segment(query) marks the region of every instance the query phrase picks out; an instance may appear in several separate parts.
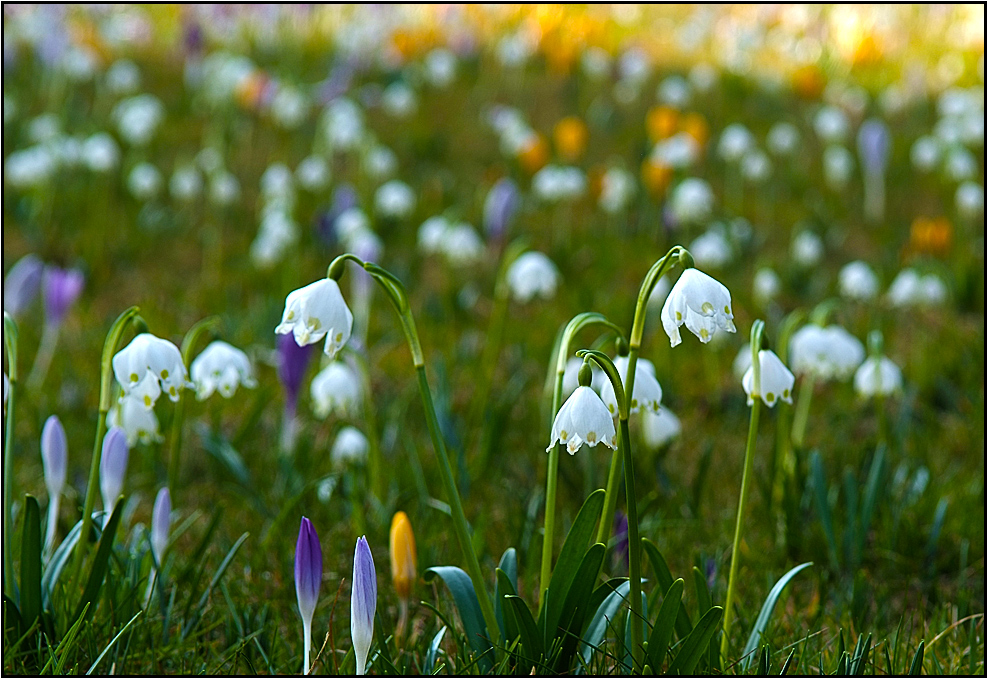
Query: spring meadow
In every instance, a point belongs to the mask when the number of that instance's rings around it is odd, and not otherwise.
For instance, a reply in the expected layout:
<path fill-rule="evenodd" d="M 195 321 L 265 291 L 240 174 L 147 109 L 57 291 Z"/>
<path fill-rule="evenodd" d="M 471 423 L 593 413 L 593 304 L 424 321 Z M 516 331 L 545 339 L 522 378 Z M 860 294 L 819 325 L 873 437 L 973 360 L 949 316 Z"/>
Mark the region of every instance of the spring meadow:
<path fill-rule="evenodd" d="M 981 5 L 635 6 L 4 5 L 3 12 L 3 670 L 4 674 L 571 675 L 982 675 L 986 673 L 985 13 Z"/>

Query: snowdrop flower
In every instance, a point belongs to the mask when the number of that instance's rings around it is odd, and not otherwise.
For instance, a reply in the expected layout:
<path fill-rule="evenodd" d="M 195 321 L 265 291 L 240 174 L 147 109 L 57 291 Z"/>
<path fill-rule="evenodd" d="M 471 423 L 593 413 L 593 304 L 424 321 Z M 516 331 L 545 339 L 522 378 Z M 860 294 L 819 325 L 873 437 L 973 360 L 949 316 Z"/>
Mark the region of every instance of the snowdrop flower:
<path fill-rule="evenodd" d="M 957 189 L 955 195 L 955 203 L 958 213 L 962 216 L 968 219 L 976 219 L 984 212 L 985 200 L 985 188 L 973 181 L 964 181 Z"/>
<path fill-rule="evenodd" d="M 352 149 L 363 139 L 365 133 L 363 117 L 361 110 L 353 101 L 344 97 L 339 97 L 331 102 L 324 112 L 321 122 L 322 129 L 329 147 L 334 150 L 345 151 Z"/>
<path fill-rule="evenodd" d="M 744 155 L 754 146 L 754 138 L 748 129 L 743 125 L 739 123 L 733 123 L 724 129 L 718 143 L 718 153 L 723 160 L 728 163 L 734 163 L 739 162 Z"/>
<path fill-rule="evenodd" d="M 797 128 L 792 124 L 785 122 L 779 122 L 772 126 L 767 136 L 766 141 L 769 150 L 776 156 L 789 156 L 795 153 L 800 142 L 800 134 Z"/>
<path fill-rule="evenodd" d="M 819 110 L 814 118 L 813 125 L 817 136 L 824 142 L 828 144 L 839 144 L 846 140 L 850 133 L 850 123 L 845 113 L 838 108 L 831 106 L 826 106 Z"/>
<path fill-rule="evenodd" d="M 337 361 L 332 361 L 314 377 L 310 386 L 310 392 L 313 404 L 313 408 L 317 416 L 324 419 L 331 413 L 344 417 L 354 416 L 359 410 L 362 391 L 361 380 L 354 370 L 344 363 Z"/>
<path fill-rule="evenodd" d="M 66 51 L 60 64 L 61 69 L 66 76 L 71 80 L 77 82 L 83 82 L 92 78 L 96 71 L 98 63 L 96 56 L 90 49 L 83 47 L 71 47 Z"/>
<path fill-rule="evenodd" d="M 355 551 L 351 596 L 351 636 L 356 662 L 356 674 L 360 676 L 365 674 L 367 656 L 370 648 L 373 636 L 373 626 L 377 601 L 376 571 L 373 558 L 365 536 L 358 538 Z"/>
<path fill-rule="evenodd" d="M 23 189 L 38 186 L 50 179 L 57 169 L 57 160 L 52 150 L 45 146 L 40 145 L 13 152 L 5 159 L 4 168 L 6 179 L 13 187 Z"/>
<path fill-rule="evenodd" d="M 601 191 L 598 204 L 604 211 L 610 214 L 616 214 L 625 209 L 635 194 L 637 185 L 634 178 L 628 171 L 621 168 L 612 167 L 605 172 L 602 178 Z"/>
<path fill-rule="evenodd" d="M 416 199 L 413 190 L 406 184 L 398 180 L 391 180 L 378 188 L 375 194 L 375 210 L 382 216 L 393 218 L 404 218 L 409 216 L 415 208 Z"/>
<path fill-rule="evenodd" d="M 146 408 L 150 409 L 161 392 L 165 391 L 173 402 L 177 402 L 180 396 L 179 391 L 185 387 L 195 387 L 188 380 L 185 366 L 178 348 L 170 342 L 148 333 L 143 333 L 138 335 L 123 349 L 112 358 L 112 366 L 114 375 L 121 386 L 125 397 L 132 395 L 139 397 L 143 402 Z"/>
<path fill-rule="evenodd" d="M 265 170 L 260 179 L 261 195 L 266 202 L 285 198 L 289 199 L 294 196 L 294 182 L 291 170 L 284 163 L 276 162 L 270 164 Z"/>
<path fill-rule="evenodd" d="M 288 214 L 279 210 L 266 211 L 263 216 L 258 234 L 251 246 L 250 253 L 252 261 L 260 268 L 269 268 L 282 259 L 288 250 L 298 239 L 298 226 Z"/>
<path fill-rule="evenodd" d="M 305 189 L 312 192 L 316 192 L 325 188 L 329 181 L 329 168 L 326 162 L 322 157 L 315 155 L 310 155 L 300 162 L 295 171 L 295 176 L 300 186 Z"/>
<path fill-rule="evenodd" d="M 300 346 L 316 343 L 326 336 L 324 352 L 332 359 L 348 340 L 352 331 L 353 317 L 342 296 L 337 281 L 326 277 L 290 293 L 287 297 L 282 320 L 275 330 L 277 334 L 293 333 L 296 343 Z"/>
<path fill-rule="evenodd" d="M 764 182 L 771 175 L 772 169 L 772 165 L 767 155 L 759 149 L 754 148 L 745 153 L 741 161 L 741 171 L 746 180 L 756 183 Z"/>
<path fill-rule="evenodd" d="M 61 124 L 57 115 L 49 112 L 37 116 L 30 121 L 28 128 L 28 136 L 32 142 L 38 143 L 53 142 L 60 136 L 62 131 Z"/>
<path fill-rule="evenodd" d="M 119 162 L 120 154 L 119 148 L 111 136 L 105 133 L 97 133 L 87 138 L 80 148 L 82 160 L 89 169 L 95 172 L 105 173 L 115 168 Z"/>
<path fill-rule="evenodd" d="M 690 82 L 694 88 L 701 92 L 708 92 L 716 85 L 718 78 L 718 74 L 715 68 L 709 64 L 705 63 L 698 63 L 691 68 L 688 76 Z"/>
<path fill-rule="evenodd" d="M 562 393 L 567 396 L 571 394 L 579 385 L 578 377 L 580 369 L 584 365 L 584 361 L 577 357 L 571 357 L 566 363 L 563 380 Z M 608 379 L 603 372 L 593 363 L 591 363 L 592 373 L 590 386 L 595 392 L 599 393 L 603 387 L 604 383 Z"/>
<path fill-rule="evenodd" d="M 405 118 L 414 113 L 417 107 L 417 101 L 415 93 L 408 85 L 401 81 L 397 81 L 385 88 L 381 97 L 381 103 L 382 107 L 387 114 L 396 118 Z"/>
<path fill-rule="evenodd" d="M 712 190 L 707 182 L 698 178 L 687 178 L 677 185 L 669 198 L 669 208 L 678 223 L 683 224 L 689 224 L 700 223 L 709 218 L 713 209 L 714 195 Z"/>
<path fill-rule="evenodd" d="M 782 284 L 777 274 L 771 268 L 763 267 L 756 271 L 753 278 L 753 295 L 757 303 L 763 306 L 767 303 L 775 298 L 781 291 Z"/>
<path fill-rule="evenodd" d="M 674 347 L 681 343 L 680 328 L 683 324 L 704 343 L 709 342 L 714 334 L 719 330 L 735 333 L 730 293 L 725 286 L 706 274 L 694 268 L 688 268 L 682 274 L 670 292 L 662 309 L 661 316 L 664 330 L 670 339 L 671 346 Z"/>
<path fill-rule="evenodd" d="M 294 574 L 298 607 L 303 623 L 304 651 L 304 661 L 303 674 L 308 676 L 311 641 L 311 623 L 318 600 L 323 570 L 322 553 L 318 536 L 310 520 L 303 516 L 301 522 L 295 553 Z"/>
<path fill-rule="evenodd" d="M 938 306 L 946 301 L 948 292 L 945 283 L 937 276 L 933 274 L 927 274 L 921 278 L 921 294 L 924 303 L 929 306 Z"/>
<path fill-rule="evenodd" d="M 359 430 L 351 426 L 346 426 L 339 431 L 332 447 L 330 455 L 331 461 L 334 467 L 341 467 L 349 465 L 362 465 L 366 460 L 369 448 L 369 443 L 365 435 Z"/>
<path fill-rule="evenodd" d="M 113 94 L 124 95 L 131 94 L 136 91 L 140 86 L 141 75 L 139 69 L 135 63 L 128 59 L 118 59 L 108 68 L 105 76 L 107 86 Z"/>
<path fill-rule="evenodd" d="M 519 191 L 515 183 L 509 178 L 503 177 L 494 184 L 488 193 L 484 203 L 483 218 L 484 229 L 488 236 L 495 240 L 501 239 L 507 231 L 520 203 Z"/>
<path fill-rule="evenodd" d="M 682 109 L 688 106 L 692 95 L 690 85 L 682 76 L 674 75 L 666 78 L 660 83 L 657 92 L 657 99 L 663 103 L 677 108 Z"/>
<path fill-rule="evenodd" d="M 890 304 L 895 307 L 923 306 L 927 305 L 932 306 L 942 303 L 947 298 L 947 291 L 943 281 L 933 274 L 921 276 L 914 270 L 909 267 L 901 271 L 893 281 L 887 293 L 887 298 Z"/>
<path fill-rule="evenodd" d="M 363 166 L 366 173 L 373 179 L 383 179 L 392 176 L 395 172 L 398 165 L 398 161 L 396 156 L 392 150 L 385 146 L 378 144 L 371 147 L 366 153 L 363 158 Z"/>
<path fill-rule="evenodd" d="M 977 164 L 973 156 L 968 150 L 961 147 L 954 147 L 949 151 L 944 164 L 944 170 L 948 178 L 955 182 L 959 182 L 972 179 L 977 171 Z"/>
<path fill-rule="evenodd" d="M 789 354 L 793 371 L 798 375 L 811 375 L 818 379 L 827 380 L 833 379 L 844 380 L 850 377 L 865 357 L 865 350 L 861 342 L 841 327 L 832 325 L 825 328 L 812 324 L 807 324 L 794 333 L 790 341 Z"/>
<path fill-rule="evenodd" d="M 823 160 L 825 180 L 830 188 L 835 191 L 841 191 L 849 181 L 854 168 L 854 161 L 852 153 L 841 145 L 831 145 L 824 150 Z"/>
<path fill-rule="evenodd" d="M 203 186 L 203 181 L 201 176 L 198 171 L 194 166 L 189 165 L 179 167 L 175 169 L 169 183 L 169 189 L 173 197 L 182 201 L 190 201 L 196 198 L 201 194 Z"/>
<path fill-rule="evenodd" d="M 455 79 L 457 63 L 457 58 L 450 50 L 443 48 L 437 48 L 429 52 L 425 57 L 424 61 L 426 76 L 430 83 L 437 88 L 447 88 Z"/>
<path fill-rule="evenodd" d="M 916 169 L 922 172 L 930 172 L 937 166 L 941 159 L 942 153 L 941 143 L 935 137 L 929 136 L 922 136 L 915 141 L 910 151 L 910 158 L 913 165 Z"/>
<path fill-rule="evenodd" d="M 442 250 L 447 233 L 451 226 L 446 218 L 441 216 L 433 216 L 426 220 L 419 228 L 417 238 L 418 247 L 421 252 L 426 255 L 437 253 Z"/>
<path fill-rule="evenodd" d="M 515 301 L 524 304 L 537 295 L 545 299 L 550 299 L 554 296 L 560 277 L 558 270 L 554 264 L 547 256 L 540 252 L 530 251 L 519 256 L 510 266 L 506 274 L 506 280 Z"/>
<path fill-rule="evenodd" d="M 162 441 L 158 420 L 153 410 L 146 408 L 143 402 L 134 397 L 124 397 L 108 412 L 107 423 L 108 427 L 118 427 L 125 432 L 127 444 L 131 448 L 139 442 L 147 445 Z"/>
<path fill-rule="evenodd" d="M 659 412 L 662 396 L 662 390 L 655 376 L 654 364 L 647 359 L 639 358 L 636 364 L 636 377 L 634 389 L 629 406 L 629 413 L 635 413 L 640 410 L 644 411 Z M 600 393 L 601 399 L 613 416 L 617 416 L 618 406 L 613 387 L 608 378 L 602 384 Z M 613 361 L 622 379 L 622 383 L 626 385 L 629 361 L 627 356 L 618 356 Z"/>
<path fill-rule="evenodd" d="M 679 418 L 667 408 L 661 408 L 656 412 L 644 411 L 642 418 L 642 435 L 646 445 L 650 448 L 657 449 L 667 444 L 679 436 L 682 428 Z"/>
<path fill-rule="evenodd" d="M 824 247 L 821 238 L 813 232 L 808 230 L 802 230 L 793 240 L 791 246 L 791 254 L 797 263 L 804 268 L 810 268 L 817 265 L 822 259 L 824 252 Z"/>
<path fill-rule="evenodd" d="M 685 169 L 695 164 L 701 156 L 702 150 L 695 138 L 686 132 L 681 132 L 660 141 L 654 146 L 650 156 L 654 165 L 667 166 L 674 169 Z"/>
<path fill-rule="evenodd" d="M 22 313 L 35 299 L 41 287 L 45 267 L 40 258 L 33 254 L 28 254 L 21 258 L 10 268 L 3 282 L 3 295 L 4 311 L 15 317 Z"/>
<path fill-rule="evenodd" d="M 239 385 L 253 389 L 256 385 L 248 357 L 244 352 L 225 342 L 217 340 L 211 343 L 193 361 L 190 369 L 192 382 L 195 384 L 197 400 L 204 400 L 217 391 L 225 398 L 231 398 Z"/>
<path fill-rule="evenodd" d="M 335 227 L 337 239 L 342 242 L 349 242 L 359 233 L 371 231 L 370 219 L 359 207 L 351 207 L 342 212 L 337 218 Z"/>
<path fill-rule="evenodd" d="M 459 223 L 452 226 L 445 232 L 445 236 L 440 246 L 445 257 L 455 266 L 466 266 L 476 262 L 484 255 L 484 243 L 472 226 L 466 223 Z"/>
<path fill-rule="evenodd" d="M 227 171 L 223 170 L 215 173 L 210 180 L 209 196 L 212 203 L 218 206 L 227 206 L 231 205 L 239 198 L 241 191 L 239 182 L 235 175 Z"/>
<path fill-rule="evenodd" d="M 583 194 L 586 188 L 586 179 L 581 170 L 575 167 L 560 166 L 551 164 L 541 168 L 532 178 L 532 190 L 540 198 L 548 202 L 554 202 L 566 200 L 575 200 Z"/>
<path fill-rule="evenodd" d="M 117 427 L 111 427 L 105 436 L 102 443 L 102 452 L 100 462 L 100 484 L 104 513 L 104 523 L 108 522 L 123 488 L 129 454 L 126 432 Z"/>
<path fill-rule="evenodd" d="M 157 196 L 161 189 L 163 182 L 161 172 L 153 165 L 145 161 L 134 166 L 128 175 L 127 183 L 128 189 L 134 198 L 144 201 L 149 200 Z"/>
<path fill-rule="evenodd" d="M 860 301 L 871 300 L 877 295 L 879 284 L 878 278 L 872 270 L 865 262 L 858 260 L 845 265 L 839 273 L 839 286 L 841 294 L 847 298 Z"/>
<path fill-rule="evenodd" d="M 791 392 L 795 381 L 794 375 L 771 350 L 760 350 L 758 356 L 760 371 L 760 393 L 755 391 L 754 378 L 754 366 L 749 366 L 742 379 L 742 386 L 747 396 L 747 405 L 754 405 L 754 398 L 761 398 L 765 404 L 772 408 L 779 399 L 791 404 L 792 400 Z"/>
<path fill-rule="evenodd" d="M 309 111 L 309 99 L 295 87 L 285 86 L 278 88 L 270 102 L 270 112 L 272 117 L 284 130 L 295 130 L 305 121 Z"/>
<path fill-rule="evenodd" d="M 616 432 L 611 413 L 596 392 L 588 386 L 581 384 L 563 404 L 556 415 L 553 425 L 551 441 L 545 452 L 548 452 L 558 443 L 566 444 L 567 451 L 573 456 L 584 444 L 594 447 L 599 443 L 616 450 Z"/>
<path fill-rule="evenodd" d="M 854 389 L 861 398 L 868 398 L 880 395 L 885 396 L 901 391 L 903 382 L 900 368 L 887 357 L 871 357 L 864 361 L 854 375 Z"/>
<path fill-rule="evenodd" d="M 49 495 L 48 520 L 45 543 L 45 552 L 50 553 L 53 546 L 57 526 L 61 493 L 64 488 L 67 472 L 67 438 L 63 427 L 58 417 L 52 414 L 46 421 L 42 431 L 41 442 L 40 446 L 44 473 L 44 481 Z"/>
<path fill-rule="evenodd" d="M 121 137 L 130 145 L 140 147 L 146 146 L 150 142 L 165 116 L 164 106 L 158 98 L 150 94 L 143 94 L 123 100 L 118 103 L 112 113 Z"/>
<path fill-rule="evenodd" d="M 697 265 L 707 268 L 720 268 L 729 262 L 732 257 L 731 245 L 721 230 L 712 228 L 693 241 L 688 248 Z"/>

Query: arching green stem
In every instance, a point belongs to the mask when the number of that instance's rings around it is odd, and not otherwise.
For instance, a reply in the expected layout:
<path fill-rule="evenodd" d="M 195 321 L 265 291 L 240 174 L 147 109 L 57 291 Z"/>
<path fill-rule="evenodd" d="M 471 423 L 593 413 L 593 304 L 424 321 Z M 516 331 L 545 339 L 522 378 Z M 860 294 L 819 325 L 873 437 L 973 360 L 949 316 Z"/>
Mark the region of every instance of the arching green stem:
<path fill-rule="evenodd" d="M 793 408 L 791 404 L 782 401 L 779 405 L 779 411 L 776 421 L 776 436 L 775 459 L 773 465 L 773 478 L 771 498 L 771 507 L 779 507 L 782 500 L 786 480 L 794 474 L 796 465 L 792 450 L 791 427 L 793 412 Z M 788 366 L 788 346 L 792 333 L 805 317 L 805 312 L 801 309 L 797 309 L 787 315 L 782 323 L 778 335 L 776 345 L 776 354 L 783 363 Z"/>
<path fill-rule="evenodd" d="M 80 537 L 74 551 L 71 582 L 75 585 L 79 584 L 79 577 L 85 552 L 89 542 L 89 536 L 92 524 L 92 513 L 98 489 L 99 471 L 102 452 L 102 443 L 106 430 L 106 418 L 112 404 L 113 384 L 112 358 L 116 353 L 123 335 L 129 325 L 134 324 L 136 329 L 142 329 L 147 326 L 139 315 L 139 307 L 133 306 L 122 313 L 113 324 L 105 340 L 101 361 L 101 373 L 99 409 L 96 434 L 82 517 Z"/>
<path fill-rule="evenodd" d="M 449 500 L 455 533 L 466 564 L 466 570 L 472 581 L 491 640 L 496 648 L 499 638 L 499 628 L 476 554 L 471 543 L 471 530 L 464 513 L 460 496 L 456 486 L 444 441 L 441 433 L 426 374 L 424 358 L 414 320 L 410 311 L 404 286 L 394 275 L 377 265 L 364 262 L 354 255 L 348 253 L 337 258 L 329 265 L 328 276 L 337 280 L 342 274 L 344 261 L 352 261 L 363 267 L 383 288 L 399 316 L 411 353 L 418 380 L 419 389 L 433 446 L 440 464 L 441 477 Z"/>
<path fill-rule="evenodd" d="M 584 312 L 573 317 L 558 336 L 554 352 L 555 362 L 550 368 L 549 379 L 552 385 L 552 407 L 549 420 L 550 432 L 556 414 L 561 406 L 564 375 L 572 341 L 581 330 L 592 325 L 600 325 L 623 338 L 621 330 L 600 313 Z M 544 530 L 539 592 L 540 606 L 552 575 L 552 561 L 554 542 L 554 533 L 556 494 L 559 458 L 561 445 L 557 444 L 550 449 L 546 477 L 546 495 L 544 517 Z"/>
<path fill-rule="evenodd" d="M 3 501 L 4 507 L 3 564 L 5 593 L 9 597 L 14 598 L 14 575 L 12 550 L 13 528 L 13 440 L 15 400 L 17 395 L 18 373 L 17 365 L 18 331 L 16 323 L 8 313 L 4 312 L 4 339 L 8 360 L 8 368 L 9 390 L 6 403 L 6 417 L 3 456 Z"/>
<path fill-rule="evenodd" d="M 734 589 L 740 554 L 739 549 L 742 535 L 743 517 L 749 481 L 752 471 L 754 453 L 761 402 L 761 389 L 759 352 L 761 348 L 764 323 L 760 320 L 755 320 L 751 332 L 751 341 L 753 380 L 752 392 L 753 402 L 751 409 L 750 420 L 736 521 L 735 531 L 731 555 L 728 586 L 724 610 L 723 633 L 721 644 L 721 656 L 726 659 L 729 646 L 729 632 L 733 614 Z"/>

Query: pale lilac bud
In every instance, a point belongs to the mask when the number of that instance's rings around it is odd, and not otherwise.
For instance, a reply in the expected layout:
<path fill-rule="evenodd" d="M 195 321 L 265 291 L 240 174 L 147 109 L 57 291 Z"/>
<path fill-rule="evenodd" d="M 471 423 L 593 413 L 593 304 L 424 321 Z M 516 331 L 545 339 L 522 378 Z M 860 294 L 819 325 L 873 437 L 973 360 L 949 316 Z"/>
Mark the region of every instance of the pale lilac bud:
<path fill-rule="evenodd" d="M 58 417 L 52 414 L 47 420 L 43 428 L 41 440 L 41 450 L 45 482 L 50 498 L 54 498 L 60 495 L 65 484 L 67 468 L 67 438 L 63 427 Z"/>
<path fill-rule="evenodd" d="M 312 345 L 298 346 L 292 334 L 278 335 L 278 352 L 279 356 L 278 369 L 279 378 L 284 386 L 286 391 L 288 409 L 293 413 L 295 412 L 299 391 L 311 356 Z"/>
<path fill-rule="evenodd" d="M 82 272 L 77 269 L 70 269 L 64 270 L 56 266 L 45 266 L 42 285 L 46 319 L 51 325 L 59 325 L 70 307 L 74 304 L 82 292 L 84 284 L 84 278 Z"/>
<path fill-rule="evenodd" d="M 298 608 L 303 621 L 304 651 L 304 661 L 303 674 L 309 674 L 309 658 L 311 643 L 311 621 L 318 601 L 322 575 L 322 552 L 318 536 L 310 520 L 302 516 L 296 549 L 294 570 Z"/>
<path fill-rule="evenodd" d="M 106 520 L 112 514 L 115 504 L 122 491 L 129 453 L 125 431 L 117 427 L 112 427 L 104 437 L 100 465 L 100 485 L 105 515 Z"/>
<path fill-rule="evenodd" d="M 36 255 L 28 254 L 16 262 L 7 273 L 3 285 L 3 298 L 4 310 L 13 316 L 17 316 L 25 310 L 35 298 L 40 288 L 44 264 Z"/>
<path fill-rule="evenodd" d="M 356 661 L 356 674 L 362 676 L 365 672 L 366 660 L 372 641 L 377 599 L 376 573 L 372 555 L 366 537 L 360 537 L 357 542 L 355 551 L 351 598 L 351 635 Z"/>
<path fill-rule="evenodd" d="M 484 206 L 484 227 L 488 237 L 494 240 L 500 240 L 504 238 L 510 223 L 519 205 L 519 195 L 518 188 L 510 178 L 502 178 L 495 183 L 488 194 Z"/>
<path fill-rule="evenodd" d="M 165 487 L 158 491 L 153 508 L 151 530 L 151 543 L 155 561 L 159 566 L 162 564 L 165 551 L 168 541 L 170 526 L 170 517 L 172 508 L 169 489 Z"/>
<path fill-rule="evenodd" d="M 880 120 L 873 118 L 865 121 L 860 127 L 857 140 L 858 150 L 862 165 L 866 173 L 873 175 L 883 175 L 888 163 L 890 151 L 890 135 L 887 126 Z"/>

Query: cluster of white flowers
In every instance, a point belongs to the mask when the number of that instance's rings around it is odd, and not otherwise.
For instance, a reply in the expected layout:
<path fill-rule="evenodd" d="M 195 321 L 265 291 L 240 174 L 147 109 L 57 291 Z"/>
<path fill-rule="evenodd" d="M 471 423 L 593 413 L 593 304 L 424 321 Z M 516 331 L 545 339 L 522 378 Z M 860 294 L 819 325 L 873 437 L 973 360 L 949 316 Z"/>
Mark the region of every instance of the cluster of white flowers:
<path fill-rule="evenodd" d="M 485 250 L 484 242 L 473 226 L 465 222 L 452 223 L 443 216 L 435 216 L 428 219 L 420 226 L 417 238 L 419 251 L 426 255 L 441 254 L 452 264 L 458 266 L 468 266 L 477 262 L 484 256 Z"/>
<path fill-rule="evenodd" d="M 217 340 L 211 343 L 193 361 L 190 367 L 191 379 L 195 386 L 198 401 L 204 400 L 217 391 L 225 398 L 233 397 L 239 385 L 253 389 L 256 385 L 249 359 L 243 351 L 223 341 Z"/>
<path fill-rule="evenodd" d="M 525 303 L 537 296 L 550 300 L 554 295 L 559 282 L 560 275 L 555 265 L 547 256 L 540 252 L 530 251 L 522 254 L 510 265 L 506 273 L 506 281 L 513 297 L 518 303 Z"/>
<path fill-rule="evenodd" d="M 540 199 L 550 203 L 578 200 L 585 192 L 587 185 L 586 178 L 582 170 L 575 167 L 550 164 L 540 169 L 532 178 L 532 190 Z"/>
<path fill-rule="evenodd" d="M 416 206 L 416 196 L 412 189 L 405 183 L 396 179 L 387 182 L 378 188 L 375 194 L 375 212 L 380 216 L 393 219 L 402 219 L 410 216 Z"/>
<path fill-rule="evenodd" d="M 687 178 L 678 184 L 672 191 L 668 203 L 668 207 L 677 222 L 684 225 L 703 223 L 711 216 L 714 205 L 714 194 L 709 184 L 701 178 Z"/>
<path fill-rule="evenodd" d="M 356 148 L 364 139 L 366 134 L 363 113 L 358 105 L 350 99 L 343 97 L 338 97 L 328 104 L 323 113 L 320 124 L 324 138 L 329 148 L 334 151 L 347 151 Z"/>
<path fill-rule="evenodd" d="M 930 306 L 937 306 L 942 304 L 946 301 L 948 294 L 946 285 L 941 278 L 933 274 L 921 275 L 912 268 L 906 268 L 901 271 L 892 282 L 886 295 L 888 302 L 895 307 Z"/>
<path fill-rule="evenodd" d="M 850 377 L 865 358 L 865 351 L 861 342 L 841 327 L 834 325 L 823 327 L 813 324 L 808 324 L 796 331 L 791 338 L 789 348 L 790 363 L 796 375 L 811 375 L 820 380 L 844 380 Z"/>
<path fill-rule="evenodd" d="M 116 123 L 121 137 L 132 146 L 141 147 L 147 146 L 153 138 L 165 117 L 164 105 L 158 98 L 151 94 L 140 94 L 120 101 L 113 110 L 112 116 Z"/>
<path fill-rule="evenodd" d="M 617 167 L 610 167 L 604 174 L 601 181 L 601 192 L 597 203 L 601 209 L 610 214 L 616 214 L 624 210 L 635 196 L 637 186 L 634 176 L 625 169 Z"/>
<path fill-rule="evenodd" d="M 686 169 L 697 163 L 701 159 L 702 149 L 694 137 L 684 132 L 680 132 L 657 142 L 651 151 L 651 159 L 653 163 L 675 169 Z"/>
<path fill-rule="evenodd" d="M 281 163 L 273 163 L 266 169 L 261 178 L 261 195 L 262 201 L 260 227 L 257 235 L 251 246 L 250 254 L 255 265 L 261 268 L 270 268 L 284 258 L 289 248 L 297 242 L 299 235 L 299 228 L 293 216 L 296 203 L 295 182 L 294 175 L 288 167 Z"/>
<path fill-rule="evenodd" d="M 859 260 L 845 265 L 839 273 L 839 287 L 841 295 L 849 299 L 864 301 L 874 299 L 878 292 L 879 286 L 879 281 L 877 276 L 868 264 Z"/>
<path fill-rule="evenodd" d="M 517 109 L 504 106 L 500 106 L 491 109 L 486 116 L 487 122 L 499 137 L 499 145 L 503 154 L 510 157 L 514 157 L 528 150 L 538 142 L 538 135 L 528 124 L 523 114 Z"/>

